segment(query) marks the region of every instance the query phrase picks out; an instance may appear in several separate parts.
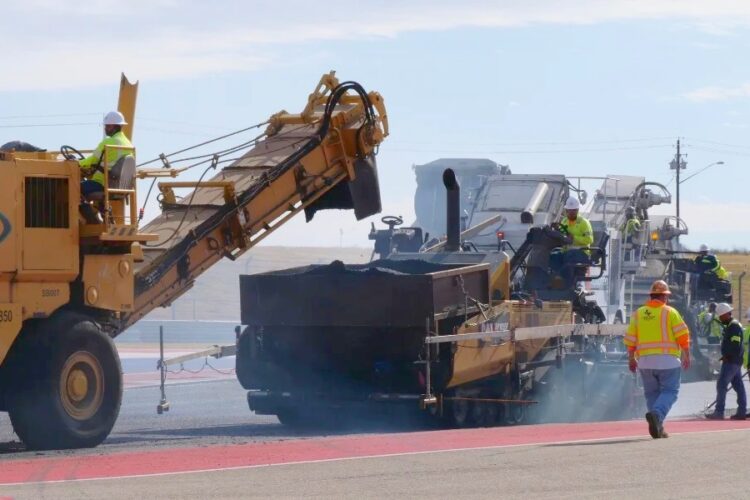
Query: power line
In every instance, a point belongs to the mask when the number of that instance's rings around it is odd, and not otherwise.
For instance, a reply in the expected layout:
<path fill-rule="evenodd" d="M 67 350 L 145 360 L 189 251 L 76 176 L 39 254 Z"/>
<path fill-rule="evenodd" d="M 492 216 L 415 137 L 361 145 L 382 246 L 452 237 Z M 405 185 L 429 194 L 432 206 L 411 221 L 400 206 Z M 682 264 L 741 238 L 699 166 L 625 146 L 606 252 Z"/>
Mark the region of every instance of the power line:
<path fill-rule="evenodd" d="M 166 120 L 154 118 L 146 117 L 140 117 L 140 116 L 136 119 L 147 121 L 166 124 L 171 125 L 177 125 L 186 127 L 206 129 L 210 130 L 229 131 L 233 129 L 226 127 L 215 126 L 204 124 L 199 124 L 191 123 L 175 120 Z"/>
<path fill-rule="evenodd" d="M 637 138 L 621 139 L 603 140 L 581 141 L 532 141 L 510 142 L 477 143 L 459 142 L 449 142 L 441 141 L 441 144 L 448 144 L 455 145 L 499 147 L 506 146 L 540 146 L 549 145 L 553 146 L 580 145 L 615 144 L 641 142 L 647 142 L 671 140 L 671 137 L 653 137 L 651 138 Z M 434 141 L 390 141 L 390 144 L 426 144 L 424 145 L 434 144 Z"/>
<path fill-rule="evenodd" d="M 102 112 L 96 113 L 91 112 L 89 113 L 69 113 L 47 114 L 16 115 L 10 115 L 0 116 L 0 119 L 16 119 L 39 118 L 58 118 L 62 117 L 85 116 L 103 116 Z"/>
<path fill-rule="evenodd" d="M 574 153 L 601 152 L 621 151 L 642 150 L 671 148 L 672 144 L 660 144 L 658 145 L 639 146 L 627 147 L 592 148 L 572 149 L 551 149 L 529 150 L 490 150 L 486 151 L 470 150 L 423 149 L 403 148 L 393 148 L 389 147 L 387 151 L 408 152 L 434 153 L 471 154 L 503 155 L 518 154 L 551 154 Z"/>
<path fill-rule="evenodd" d="M 698 145 L 688 144 L 687 146 L 693 149 L 701 151 L 716 153 L 745 157 L 750 157 L 750 152 L 745 152 L 733 151 L 724 149 L 716 148 L 705 147 Z"/>
<path fill-rule="evenodd" d="M 737 149 L 750 149 L 750 146 L 745 145 L 731 144 L 727 143 L 708 140 L 704 140 L 695 138 L 686 137 L 689 141 L 695 142 L 714 145 L 727 147 Z"/>
<path fill-rule="evenodd" d="M 0 128 L 8 129 L 11 128 L 35 128 L 52 127 L 75 126 L 102 125 L 98 122 L 78 122 L 74 123 L 60 123 L 38 124 L 28 124 L 6 125 L 0 125 Z"/>

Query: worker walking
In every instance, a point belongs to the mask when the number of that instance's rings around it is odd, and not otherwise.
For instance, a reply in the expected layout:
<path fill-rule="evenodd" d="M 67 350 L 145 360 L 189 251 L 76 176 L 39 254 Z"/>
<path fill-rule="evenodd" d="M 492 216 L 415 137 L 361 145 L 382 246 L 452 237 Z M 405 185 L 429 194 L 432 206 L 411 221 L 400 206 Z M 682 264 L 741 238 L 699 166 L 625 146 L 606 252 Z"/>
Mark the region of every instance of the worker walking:
<path fill-rule="evenodd" d="M 81 183 L 81 193 L 85 198 L 93 193 L 104 190 L 104 173 L 100 168 L 103 163 L 105 146 L 113 146 L 132 147 L 131 143 L 122 130 L 127 123 L 123 115 L 117 111 L 111 111 L 105 115 L 103 122 L 104 130 L 106 136 L 89 156 L 79 161 L 82 173 L 89 178 Z M 110 168 L 122 157 L 131 155 L 132 151 L 120 149 L 108 149 L 106 160 Z"/>
<path fill-rule="evenodd" d="M 687 370 L 690 366 L 690 337 L 688 327 L 677 310 L 667 305 L 668 298 L 671 293 L 666 282 L 657 279 L 652 285 L 650 291 L 650 300 L 633 313 L 624 341 L 629 353 L 629 369 L 634 372 L 638 369 L 641 375 L 648 412 L 645 415 L 651 437 L 655 439 L 668 437 L 663 425 L 665 419 L 678 396 L 681 379 L 681 368 Z"/>
<path fill-rule="evenodd" d="M 747 413 L 747 396 L 745 392 L 745 386 L 742 382 L 742 362 L 744 358 L 743 338 L 745 333 L 740 322 L 732 318 L 732 306 L 724 302 L 716 306 L 716 313 L 724 329 L 724 336 L 721 341 L 721 370 L 719 374 L 719 378 L 716 382 L 716 410 L 705 418 L 713 420 L 724 420 L 724 407 L 727 397 L 727 386 L 731 385 L 737 395 L 737 413 L 731 416 L 732 420 L 744 420 Z"/>
<path fill-rule="evenodd" d="M 734 420 L 745 420 L 747 411 L 746 393 L 742 378 L 743 346 L 744 331 L 739 321 L 732 318 L 733 307 L 727 303 L 719 303 L 716 309 L 716 313 L 723 327 L 723 335 L 721 347 L 722 364 L 717 384 L 717 394 L 715 411 L 706 417 L 713 420 L 724 420 L 725 403 L 728 385 L 734 389 L 737 395 L 738 408 L 736 413 L 730 417 Z"/>

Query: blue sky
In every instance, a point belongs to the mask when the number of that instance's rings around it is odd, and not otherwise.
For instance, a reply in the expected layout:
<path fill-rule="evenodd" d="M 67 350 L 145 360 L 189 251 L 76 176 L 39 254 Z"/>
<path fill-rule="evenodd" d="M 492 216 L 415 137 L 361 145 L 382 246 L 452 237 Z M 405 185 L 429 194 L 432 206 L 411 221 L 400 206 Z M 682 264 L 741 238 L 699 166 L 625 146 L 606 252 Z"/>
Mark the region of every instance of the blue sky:
<path fill-rule="evenodd" d="M 675 139 L 682 136 L 688 163 L 686 176 L 715 161 L 725 161 L 682 185 L 682 210 L 692 233 L 684 242 L 696 246 L 703 241 L 721 247 L 750 247 L 748 181 L 750 106 L 750 5 L 743 1 L 590 1 L 347 2 L 331 1 L 325 10 L 313 2 L 213 2 L 154 0 L 71 2 L 44 0 L 10 1 L 5 7 L 5 19 L 25 19 L 6 29 L 2 43 L 6 65 L 0 85 L 0 142 L 20 138 L 51 149 L 65 143 L 86 148 L 100 140 L 100 116 L 115 105 L 120 70 L 140 83 L 135 139 L 140 161 L 265 119 L 280 109 L 299 111 L 320 75 L 333 68 L 342 79 L 353 79 L 385 96 L 392 132 L 381 148 L 379 163 L 385 212 L 411 217 L 414 182 L 411 166 L 442 157 L 486 157 L 510 166 L 515 173 L 564 173 L 568 175 L 632 174 L 667 183 Z M 356 223 L 351 213 L 326 213 L 307 224 L 298 219 L 268 239 L 268 244 L 365 245 L 370 221 Z"/>

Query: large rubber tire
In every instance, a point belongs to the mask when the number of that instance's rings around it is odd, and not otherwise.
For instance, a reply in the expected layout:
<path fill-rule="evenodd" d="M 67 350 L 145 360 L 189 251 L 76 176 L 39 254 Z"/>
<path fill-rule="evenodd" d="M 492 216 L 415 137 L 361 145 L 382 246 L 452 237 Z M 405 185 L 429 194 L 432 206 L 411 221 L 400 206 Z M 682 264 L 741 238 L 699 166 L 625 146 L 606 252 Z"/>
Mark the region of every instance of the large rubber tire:
<path fill-rule="evenodd" d="M 310 421 L 305 419 L 299 411 L 295 409 L 285 409 L 278 412 L 277 417 L 282 425 L 295 429 L 306 429 L 313 426 Z"/>
<path fill-rule="evenodd" d="M 122 374 L 120 362 L 113 342 L 92 319 L 76 313 L 64 312 L 42 321 L 22 339 L 15 360 L 13 374 L 17 382 L 9 394 L 9 414 L 15 432 L 30 450 L 60 449 L 93 447 L 101 443 L 109 434 L 118 416 L 122 397 Z"/>

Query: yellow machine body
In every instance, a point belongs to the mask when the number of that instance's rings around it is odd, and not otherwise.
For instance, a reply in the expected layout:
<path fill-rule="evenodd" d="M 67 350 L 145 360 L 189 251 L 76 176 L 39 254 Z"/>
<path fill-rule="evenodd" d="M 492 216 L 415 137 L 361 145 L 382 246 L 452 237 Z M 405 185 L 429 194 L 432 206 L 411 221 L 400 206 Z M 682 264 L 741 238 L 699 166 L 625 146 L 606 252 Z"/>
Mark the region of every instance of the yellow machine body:
<path fill-rule="evenodd" d="M 450 388 L 484 379 L 500 373 L 509 373 L 521 356 L 525 360 L 534 359 L 541 349 L 548 343 L 548 339 L 517 340 L 513 337 L 512 332 L 515 328 L 572 324 L 572 310 L 570 302 L 543 302 L 541 309 L 532 302 L 505 301 L 494 306 L 484 314 L 476 316 L 461 326 L 457 333 L 508 331 L 507 338 L 490 341 L 473 339 L 457 342 L 453 362 L 452 376 L 446 387 Z"/>

